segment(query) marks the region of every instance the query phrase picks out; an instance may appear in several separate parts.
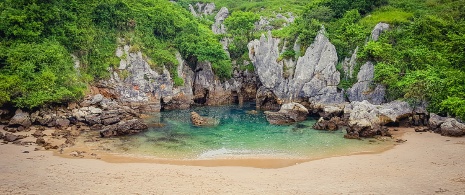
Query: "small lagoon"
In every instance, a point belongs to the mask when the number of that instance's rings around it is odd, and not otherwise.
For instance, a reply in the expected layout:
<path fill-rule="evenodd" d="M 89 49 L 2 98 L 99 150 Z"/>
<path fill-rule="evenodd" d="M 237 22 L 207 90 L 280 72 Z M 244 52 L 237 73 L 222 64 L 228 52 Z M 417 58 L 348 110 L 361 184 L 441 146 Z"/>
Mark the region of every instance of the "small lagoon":
<path fill-rule="evenodd" d="M 112 153 L 134 156 L 154 157 L 162 159 L 179 160 L 231 159 L 247 159 L 251 158 L 274 159 L 318 159 L 328 157 L 381 151 L 391 146 L 393 142 L 386 142 L 363 140 L 349 140 L 343 138 L 344 132 L 340 130 L 332 132 L 315 130 L 311 127 L 317 120 L 312 119 L 291 125 L 273 125 L 268 123 L 263 112 L 259 111 L 255 114 L 246 113 L 255 109 L 255 105 L 250 103 L 242 106 L 236 105 L 223 106 L 195 107 L 185 110 L 164 111 L 150 115 L 146 120 L 150 127 L 148 131 L 137 135 L 109 139 L 104 142 L 105 148 L 110 149 Z M 203 116 L 214 118 L 219 121 L 219 125 L 212 127 L 197 127 L 192 125 L 190 121 L 190 111 L 194 111 Z"/>

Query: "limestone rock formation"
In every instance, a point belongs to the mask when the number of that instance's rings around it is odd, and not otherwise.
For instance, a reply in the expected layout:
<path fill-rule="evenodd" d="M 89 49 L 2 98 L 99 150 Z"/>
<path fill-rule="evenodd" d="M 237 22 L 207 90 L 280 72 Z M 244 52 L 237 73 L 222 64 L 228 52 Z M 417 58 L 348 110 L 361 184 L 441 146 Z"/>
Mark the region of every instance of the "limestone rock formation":
<path fill-rule="evenodd" d="M 337 63 L 337 54 L 335 48 L 324 35 L 324 29 L 317 34 L 314 42 L 306 51 L 305 55 L 299 58 L 296 63 L 294 74 L 290 77 L 286 78 L 283 71 L 284 65 L 283 61 L 278 60 L 280 53 L 278 47 L 280 40 L 272 37 L 269 31 L 268 36 L 262 35 L 260 40 L 254 40 L 248 44 L 249 52 L 249 56 L 254 66 L 259 79 L 264 88 L 272 92 L 276 97 L 278 101 L 288 102 L 297 101 L 308 101 L 312 103 L 340 103 L 344 101 L 342 92 L 337 89 L 340 79 L 340 74 L 335 67 Z"/>
<path fill-rule="evenodd" d="M 349 113 L 348 126 L 346 130 L 347 132 L 347 137 L 372 137 L 376 135 L 389 135 L 384 125 L 391 123 L 399 123 L 407 119 L 413 115 L 413 110 L 408 103 L 400 101 L 394 101 L 386 104 L 378 105 L 374 105 L 365 100 L 361 102 L 353 102 L 344 109 L 344 111 Z"/>
<path fill-rule="evenodd" d="M 353 52 L 350 58 L 345 58 L 342 64 L 344 73 L 345 73 L 344 78 L 345 79 L 349 79 L 353 78 L 353 74 L 357 59 L 358 47 L 358 45 L 355 50 Z"/>
<path fill-rule="evenodd" d="M 189 4 L 189 10 L 191 11 L 192 15 L 196 16 L 196 17 L 204 15 L 211 15 L 215 9 L 215 7 L 216 7 L 214 3 L 201 3 L 199 2 L 194 5 L 194 6 L 191 4 Z M 195 9 L 196 8 L 198 9 Z"/>
<path fill-rule="evenodd" d="M 389 29 L 389 24 L 384 23 L 380 22 L 382 23 L 378 23 L 372 31 L 371 34 L 371 38 L 373 41 L 377 41 L 378 40 L 380 35 L 381 35 L 381 33 Z"/>
<path fill-rule="evenodd" d="M 195 112 L 191 112 L 191 116 L 190 118 L 193 125 L 198 126 L 215 126 L 219 124 L 219 123 L 220 122 L 215 119 L 207 117 L 203 117 L 199 115 L 199 114 Z"/>
<path fill-rule="evenodd" d="M 229 16 L 229 11 L 226 7 L 222 7 L 215 17 L 215 22 L 212 26 L 212 31 L 216 34 L 225 34 L 226 32 L 226 28 L 224 24 L 223 23 L 225 19 Z"/>
<path fill-rule="evenodd" d="M 265 111 L 266 118 L 269 123 L 274 124 L 282 125 L 283 124 L 289 124 L 306 120 L 307 119 L 308 111 L 304 106 L 298 103 L 286 103 L 288 104 L 283 104 L 281 108 L 278 112 Z"/>
<path fill-rule="evenodd" d="M 349 101 L 353 102 L 354 101 L 361 101 L 366 100 L 371 103 L 379 105 L 384 102 L 385 87 L 381 85 L 376 85 L 373 83 L 374 73 L 374 66 L 372 62 L 368 61 L 361 67 L 359 72 L 357 76 L 358 82 L 353 85 L 347 92 Z"/>

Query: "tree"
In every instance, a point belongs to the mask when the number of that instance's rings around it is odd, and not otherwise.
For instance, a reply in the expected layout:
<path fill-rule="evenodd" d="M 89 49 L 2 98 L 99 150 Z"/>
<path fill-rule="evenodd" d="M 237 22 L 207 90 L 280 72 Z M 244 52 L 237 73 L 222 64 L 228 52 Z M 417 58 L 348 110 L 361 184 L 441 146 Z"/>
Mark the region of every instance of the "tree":
<path fill-rule="evenodd" d="M 247 52 L 247 45 L 253 38 L 253 33 L 255 32 L 255 28 L 254 24 L 259 20 L 259 16 L 251 12 L 234 11 L 225 21 L 225 24 L 231 37 L 232 37 L 232 41 L 229 46 L 229 51 L 231 55 L 231 58 L 235 59 L 240 58 L 243 54 Z"/>

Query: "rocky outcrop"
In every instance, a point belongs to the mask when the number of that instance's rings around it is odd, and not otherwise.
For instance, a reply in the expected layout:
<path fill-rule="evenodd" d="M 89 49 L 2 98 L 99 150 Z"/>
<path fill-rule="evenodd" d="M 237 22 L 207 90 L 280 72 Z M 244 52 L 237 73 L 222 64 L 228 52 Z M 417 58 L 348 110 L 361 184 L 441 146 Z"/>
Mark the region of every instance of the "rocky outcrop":
<path fill-rule="evenodd" d="M 447 117 L 442 117 L 436 114 L 432 113 L 431 112 L 430 117 L 428 123 L 428 128 L 431 130 L 444 136 L 460 137 L 465 135 L 465 124 L 464 124 L 460 122 L 456 119 Z"/>
<path fill-rule="evenodd" d="M 8 127 L 14 128 L 18 128 L 19 130 L 23 130 L 29 128 L 32 124 L 31 119 L 29 113 L 25 112 L 24 113 L 21 109 L 17 109 L 14 116 L 11 118 L 8 124 Z"/>
<path fill-rule="evenodd" d="M 354 69 L 356 65 L 357 60 L 358 46 L 357 46 L 355 50 L 353 52 L 350 58 L 346 57 L 343 62 L 342 64 L 344 73 L 344 79 L 348 80 L 353 78 Z"/>
<path fill-rule="evenodd" d="M 465 135 L 465 124 L 458 122 L 456 119 L 452 118 L 448 118 L 440 125 L 440 129 L 441 135 L 445 136 L 460 137 Z"/>
<path fill-rule="evenodd" d="M 384 136 L 389 134 L 384 126 L 389 124 L 396 123 L 400 123 L 404 120 L 406 120 L 413 115 L 414 115 L 413 110 L 408 103 L 399 101 L 394 101 L 386 104 L 380 105 L 374 105 L 365 100 L 361 102 L 353 102 L 344 109 L 344 112 L 348 112 L 349 116 L 348 122 L 347 133 L 346 138 L 372 137 L 379 134 Z"/>
<path fill-rule="evenodd" d="M 345 125 L 344 120 L 339 117 L 333 117 L 326 121 L 324 117 L 320 117 L 320 119 L 314 124 L 312 128 L 318 130 L 327 130 L 331 131 L 338 130 L 341 126 Z"/>
<path fill-rule="evenodd" d="M 207 15 L 211 15 L 215 9 L 215 4 L 213 3 L 201 3 L 199 2 L 194 5 L 194 6 L 191 4 L 189 4 L 189 9 L 193 15 L 197 17 L 200 16 Z"/>
<path fill-rule="evenodd" d="M 281 108 L 278 112 L 265 111 L 266 118 L 269 123 L 278 125 L 289 124 L 306 120 L 309 112 L 308 111 L 304 106 L 298 103 L 286 103 L 288 104 L 283 104 Z"/>
<path fill-rule="evenodd" d="M 379 37 L 382 33 L 383 32 L 389 29 L 389 24 L 384 23 L 380 22 L 382 23 L 378 23 L 372 31 L 371 34 L 371 38 L 373 41 L 377 41 L 379 38 Z"/>
<path fill-rule="evenodd" d="M 275 17 L 268 17 L 260 16 L 260 20 L 255 23 L 255 30 L 258 31 L 268 31 L 281 28 L 287 26 L 295 21 L 295 17 L 292 13 L 288 12 L 287 15 L 287 17 L 279 12 Z M 275 24 L 281 24 L 278 26 Z M 274 22 L 275 25 L 273 25 Z"/>
<path fill-rule="evenodd" d="M 191 118 L 190 116 L 191 121 L 194 126 L 215 126 L 219 124 L 219 123 L 220 122 L 215 119 L 207 117 L 203 117 L 199 115 L 199 114 L 195 112 L 191 112 Z"/>
<path fill-rule="evenodd" d="M 110 137 L 115 136 L 130 135 L 139 133 L 147 129 L 148 127 L 142 120 L 138 119 L 134 119 L 126 121 L 122 121 L 116 124 L 107 126 L 102 130 L 100 132 L 100 136 L 103 137 Z"/>
<path fill-rule="evenodd" d="M 442 117 L 434 113 L 431 113 L 430 116 L 428 123 L 428 127 L 431 128 L 429 129 L 435 132 L 441 132 L 440 126 L 446 121 L 447 117 Z"/>
<path fill-rule="evenodd" d="M 305 55 L 299 58 L 296 63 L 294 74 L 290 77 L 286 78 L 283 71 L 284 65 L 283 61 L 278 60 L 280 53 L 278 47 L 280 40 L 272 37 L 270 32 L 268 36 L 262 35 L 260 40 L 255 40 L 249 43 L 249 56 L 254 65 L 256 73 L 259 77 L 260 81 L 264 88 L 274 93 L 278 101 L 286 102 L 299 101 L 308 101 L 312 103 L 340 103 L 344 101 L 342 92 L 337 89 L 340 74 L 335 67 L 337 63 L 337 54 L 335 48 L 324 35 L 324 29 L 318 33 L 314 42 L 306 51 Z"/>
<path fill-rule="evenodd" d="M 361 101 L 366 100 L 371 103 L 378 105 L 384 103 L 385 87 L 378 84 L 374 84 L 373 77 L 374 79 L 374 66 L 372 62 L 368 61 L 361 67 L 359 72 L 357 76 L 358 82 L 354 84 L 351 88 L 347 90 L 348 98 L 350 102 L 357 101 Z"/>
<path fill-rule="evenodd" d="M 184 82 L 182 86 L 175 86 L 172 77 L 166 68 L 153 66 L 150 59 L 146 57 L 139 51 L 132 51 L 131 46 L 127 45 L 118 48 L 116 54 L 121 60 L 119 68 L 111 70 L 111 77 L 108 81 L 103 81 L 98 85 L 99 93 L 108 94 L 120 104 L 131 108 L 141 113 L 156 112 L 161 110 L 184 109 L 189 107 L 194 104 L 205 105 L 218 105 L 234 103 L 238 103 L 243 100 L 250 100 L 249 96 L 255 97 L 256 87 L 256 82 L 255 75 L 246 71 L 235 71 L 233 77 L 226 81 L 222 81 L 217 78 L 213 72 L 211 62 L 196 62 L 191 60 L 188 65 L 178 52 L 176 55 L 178 61 L 177 74 Z"/>
<path fill-rule="evenodd" d="M 229 11 L 226 7 L 222 7 L 215 17 L 215 22 L 212 26 L 212 31 L 216 34 L 225 34 L 226 32 L 226 28 L 224 24 L 223 23 L 225 19 L 229 16 Z"/>

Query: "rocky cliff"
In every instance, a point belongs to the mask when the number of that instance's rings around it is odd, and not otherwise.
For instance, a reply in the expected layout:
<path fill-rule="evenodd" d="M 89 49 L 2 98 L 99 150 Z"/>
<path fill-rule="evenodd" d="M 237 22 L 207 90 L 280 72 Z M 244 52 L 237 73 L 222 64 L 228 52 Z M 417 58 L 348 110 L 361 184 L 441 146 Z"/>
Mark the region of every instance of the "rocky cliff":
<path fill-rule="evenodd" d="M 288 102 L 309 102 L 315 104 L 319 104 L 340 103 L 344 101 L 342 91 L 337 89 L 340 79 L 340 73 L 336 70 L 337 58 L 337 54 L 334 45 L 330 43 L 327 37 L 324 36 L 324 29 L 317 34 L 313 44 L 307 48 L 305 55 L 298 58 L 296 62 L 289 60 L 279 60 L 280 56 L 279 47 L 280 39 L 273 38 L 270 31 L 267 36 L 262 35 L 260 40 L 254 40 L 248 44 L 249 52 L 249 56 L 254 66 L 261 85 L 259 92 L 264 93 L 272 92 L 276 99 L 275 101 L 279 103 Z M 286 67 L 295 67 L 295 71 L 287 77 L 284 75 Z M 257 98 L 257 106 L 265 105 L 268 102 L 260 102 Z M 257 93 L 257 97 L 263 95 Z"/>
<path fill-rule="evenodd" d="M 184 81 L 184 86 L 174 86 L 173 80 L 169 72 L 166 68 L 162 68 L 157 72 L 158 67 L 151 67 L 149 59 L 143 55 L 141 51 L 132 52 L 129 45 L 117 47 L 116 56 L 120 58 L 120 64 L 118 68 L 114 68 L 110 70 L 112 77 L 108 80 L 102 81 L 97 85 L 98 89 L 95 93 L 105 94 L 106 97 L 115 99 L 123 105 L 126 105 L 142 113 L 147 112 L 157 112 L 164 109 L 182 109 L 187 108 L 194 104 L 205 105 L 219 105 L 233 103 L 238 103 L 244 101 L 249 101 L 255 98 L 256 84 L 255 74 L 244 71 L 235 71 L 233 77 L 226 81 L 221 81 L 214 75 L 210 62 L 199 62 L 189 65 L 177 54 L 178 63 L 177 73 Z"/>

